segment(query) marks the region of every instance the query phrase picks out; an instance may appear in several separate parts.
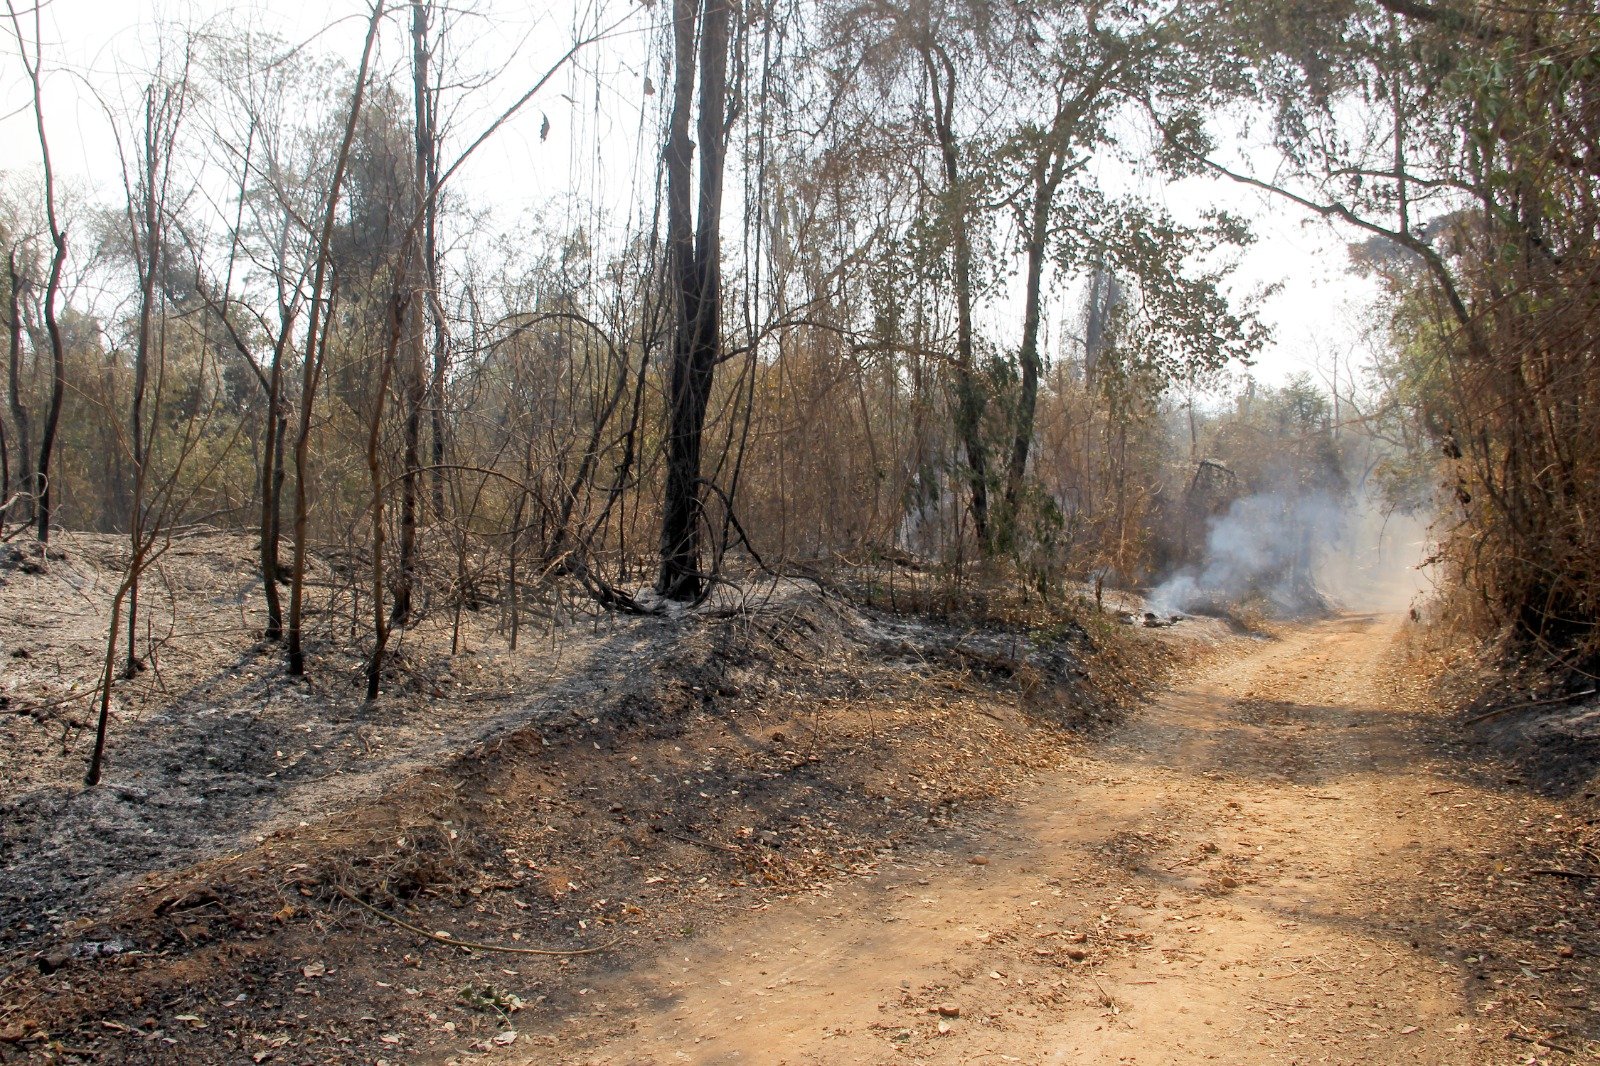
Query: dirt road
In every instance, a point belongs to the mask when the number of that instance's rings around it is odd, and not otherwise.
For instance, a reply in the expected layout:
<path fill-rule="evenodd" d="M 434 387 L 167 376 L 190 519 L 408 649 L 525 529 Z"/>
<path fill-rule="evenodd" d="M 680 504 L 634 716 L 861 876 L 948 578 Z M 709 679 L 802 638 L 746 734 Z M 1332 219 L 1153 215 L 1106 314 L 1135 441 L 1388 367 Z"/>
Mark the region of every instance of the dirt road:
<path fill-rule="evenodd" d="M 593 1009 L 545 1039 L 574 1063 L 1177 1063 L 1576 1062 L 1595 1049 L 1577 1037 L 1553 1038 L 1514 1019 L 1516 973 L 1538 981 L 1545 999 L 1588 997 L 1582 949 L 1575 964 L 1560 914 L 1550 915 L 1549 937 L 1510 944 L 1478 911 L 1502 883 L 1518 884 L 1495 858 L 1556 812 L 1542 800 L 1475 777 L 1440 740 L 1439 720 L 1393 659 L 1395 622 L 1346 616 L 1214 659 L 1180 680 L 1132 724 L 1041 776 L 1016 804 L 866 878 L 809 898 L 779 902 L 684 940 L 654 962 L 584 992 Z"/>

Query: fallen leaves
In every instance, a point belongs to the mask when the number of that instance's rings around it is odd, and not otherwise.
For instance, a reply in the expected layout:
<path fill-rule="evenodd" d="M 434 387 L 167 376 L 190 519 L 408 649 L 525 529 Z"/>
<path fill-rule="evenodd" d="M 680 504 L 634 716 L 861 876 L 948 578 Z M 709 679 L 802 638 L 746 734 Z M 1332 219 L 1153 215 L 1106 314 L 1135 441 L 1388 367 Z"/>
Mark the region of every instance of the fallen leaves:
<path fill-rule="evenodd" d="M 491 985 L 469 985 L 460 989 L 458 999 L 464 1005 L 477 1010 L 490 1011 L 508 1015 L 524 1008 L 524 1002 L 518 995 L 498 989 Z"/>

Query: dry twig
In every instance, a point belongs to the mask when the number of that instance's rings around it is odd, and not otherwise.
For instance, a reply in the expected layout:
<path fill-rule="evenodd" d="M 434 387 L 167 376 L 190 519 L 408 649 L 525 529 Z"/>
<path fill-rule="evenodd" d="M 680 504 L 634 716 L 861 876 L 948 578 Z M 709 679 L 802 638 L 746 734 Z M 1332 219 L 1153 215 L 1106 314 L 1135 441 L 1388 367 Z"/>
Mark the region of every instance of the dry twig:
<path fill-rule="evenodd" d="M 557 949 L 500 945 L 461 940 L 448 936 L 435 933 L 385 912 L 360 899 L 342 887 L 334 886 L 337 894 L 367 912 L 395 926 L 435 942 L 469 951 L 479 951 L 518 955 L 559 956 L 579 956 L 601 953 L 615 946 L 615 939 L 604 944 L 586 948 Z"/>

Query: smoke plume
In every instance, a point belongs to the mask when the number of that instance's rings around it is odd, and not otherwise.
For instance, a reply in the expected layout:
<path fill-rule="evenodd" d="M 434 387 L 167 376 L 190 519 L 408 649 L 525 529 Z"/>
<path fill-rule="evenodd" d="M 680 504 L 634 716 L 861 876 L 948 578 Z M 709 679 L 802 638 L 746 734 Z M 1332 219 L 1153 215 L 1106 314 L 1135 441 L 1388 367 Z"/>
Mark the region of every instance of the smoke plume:
<path fill-rule="evenodd" d="M 1299 617 L 1339 610 L 1392 611 L 1405 609 L 1428 584 L 1418 565 L 1425 555 L 1426 529 L 1414 518 L 1384 514 L 1362 495 L 1338 497 L 1322 490 L 1303 492 L 1275 490 L 1240 498 L 1209 522 L 1202 563 L 1176 571 L 1149 594 L 1149 608 L 1156 613 L 1217 613 L 1249 603 L 1280 617 Z"/>

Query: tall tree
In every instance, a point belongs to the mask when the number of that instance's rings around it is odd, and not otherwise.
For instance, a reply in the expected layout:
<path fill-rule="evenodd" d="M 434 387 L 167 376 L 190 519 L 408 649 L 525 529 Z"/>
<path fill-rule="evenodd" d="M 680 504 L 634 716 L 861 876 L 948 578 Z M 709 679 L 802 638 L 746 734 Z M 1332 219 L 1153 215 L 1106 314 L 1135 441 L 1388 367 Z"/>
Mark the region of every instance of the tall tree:
<path fill-rule="evenodd" d="M 411 24 L 413 105 L 413 158 L 410 190 L 411 216 L 396 283 L 405 289 L 398 302 L 404 310 L 404 332 L 401 338 L 400 390 L 403 407 L 403 445 L 398 550 L 390 626 L 405 626 L 410 619 L 418 558 L 418 525 L 422 470 L 421 450 L 423 421 L 433 377 L 426 368 L 427 331 L 437 273 L 432 259 L 436 220 L 433 205 L 437 191 L 431 185 L 438 155 L 433 133 L 433 104 L 430 82 L 429 5 L 422 0 L 411 0 Z M 443 508 L 441 472 L 435 463 L 436 511 Z M 435 445 L 440 440 L 435 424 Z"/>
<path fill-rule="evenodd" d="M 720 222 L 728 121 L 727 81 L 731 12 L 728 0 L 673 0 L 673 40 L 674 85 L 665 166 L 667 213 L 666 283 L 672 319 L 668 397 L 667 460 L 657 592 L 670 600 L 693 601 L 703 593 L 705 578 L 701 571 L 700 547 L 703 512 L 701 472 L 703 431 L 715 370 L 721 350 L 721 302 Z M 693 155 L 696 146 L 689 133 L 695 107 L 697 63 L 699 172 L 697 203 L 694 192 Z"/>
<path fill-rule="evenodd" d="M 143 95 L 142 127 L 136 138 L 131 157 L 124 153 L 125 216 L 139 290 L 139 309 L 134 351 L 133 381 L 129 411 L 128 446 L 131 459 L 132 488 L 129 512 L 130 559 L 127 598 L 127 642 L 124 675 L 130 678 L 143 667 L 136 648 L 141 574 L 137 563 L 145 554 L 148 533 L 146 509 L 150 454 L 160 422 L 160 411 L 147 419 L 145 408 L 152 368 L 160 379 L 164 374 L 166 342 L 161 285 L 163 275 L 168 269 L 168 231 L 172 224 L 170 199 L 176 141 L 188 102 L 188 47 L 181 68 L 174 78 L 157 77 L 147 86 Z"/>
<path fill-rule="evenodd" d="M 54 172 L 44 116 L 41 68 L 40 6 L 33 6 L 33 34 L 31 44 L 24 34 L 21 18 L 13 0 L 6 0 L 7 10 L 31 92 L 31 103 L 43 172 L 45 211 L 52 252 L 42 302 L 43 314 L 51 355 L 51 391 L 42 431 L 35 473 L 37 536 L 41 543 L 48 542 L 52 515 L 52 490 L 50 471 L 66 388 L 66 363 L 64 343 L 57 313 L 68 249 L 67 235 L 58 218 Z"/>
<path fill-rule="evenodd" d="M 385 8 L 385 0 L 376 0 L 372 9 L 348 109 L 347 120 L 331 176 L 323 212 L 314 273 L 303 358 L 299 421 L 293 457 L 296 475 L 293 518 L 294 542 L 287 638 L 288 672 L 294 676 L 303 675 L 305 663 L 303 637 L 305 571 L 308 551 L 310 450 L 313 406 L 326 353 L 327 337 L 324 320 L 333 233 L 338 217 L 338 205 L 367 90 L 369 65 Z"/>
<path fill-rule="evenodd" d="M 19 490 L 13 506 L 9 486 L 2 516 L 12 518 L 14 505 L 18 516 L 32 517 L 32 504 L 36 486 L 33 468 L 32 440 L 30 415 L 22 382 L 24 327 L 22 305 L 25 277 L 19 266 L 19 255 L 25 254 L 14 234 L 7 250 L 7 337 L 8 348 L 7 377 L 8 397 L 15 433 L 15 449 L 18 460 L 15 482 Z"/>
<path fill-rule="evenodd" d="M 964 168 L 956 117 L 960 87 L 958 69 L 946 45 L 937 38 L 932 20 L 925 20 L 914 29 L 915 48 L 923 66 L 928 102 L 927 118 L 938 149 L 943 179 L 942 221 L 948 226 L 957 322 L 956 354 L 953 369 L 956 408 L 955 429 L 966 454 L 971 514 L 978 543 L 986 554 L 991 548 L 988 447 L 983 426 L 988 394 L 977 365 L 974 323 L 975 288 L 972 237 L 975 183 Z"/>
<path fill-rule="evenodd" d="M 1116 232 L 1115 218 L 1128 214 L 1127 204 L 1101 204 L 1096 179 L 1088 165 L 1100 154 L 1117 150 L 1128 133 L 1130 116 L 1142 108 L 1156 112 L 1167 125 L 1202 126 L 1208 112 L 1243 91 L 1240 63 L 1207 28 L 1212 16 L 1203 6 L 1139 2 L 1116 4 L 1068 1 L 1020 7 L 1000 38 L 996 64 L 1019 99 L 1020 122 L 1004 139 L 1000 157 L 1013 191 L 1008 197 L 1024 263 L 1023 320 L 1018 352 L 1019 390 L 1013 410 L 1005 486 L 1005 525 L 1016 522 L 1033 438 L 1041 369 L 1040 334 L 1046 267 L 1053 262 L 1059 273 L 1090 274 L 1091 309 L 1109 277 L 1102 268 L 1109 261 L 1120 261 L 1127 270 L 1154 283 L 1183 269 L 1177 255 L 1192 249 L 1170 245 L 1155 261 L 1126 246 L 1107 247 L 1107 234 Z M 1188 377 L 1213 359 L 1198 346 L 1178 373 Z M 1186 164 L 1157 159 L 1146 164 L 1153 171 L 1182 172 Z"/>

